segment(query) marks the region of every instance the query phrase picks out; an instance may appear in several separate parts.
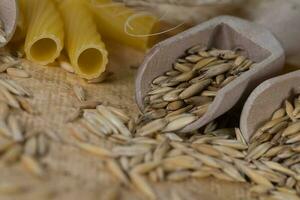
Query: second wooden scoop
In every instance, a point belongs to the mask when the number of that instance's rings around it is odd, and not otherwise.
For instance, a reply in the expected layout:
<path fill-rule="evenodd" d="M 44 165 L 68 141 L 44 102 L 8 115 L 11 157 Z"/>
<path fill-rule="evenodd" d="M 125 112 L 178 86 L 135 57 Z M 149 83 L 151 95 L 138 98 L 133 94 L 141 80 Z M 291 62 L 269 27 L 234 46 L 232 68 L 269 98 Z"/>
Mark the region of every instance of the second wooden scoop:
<path fill-rule="evenodd" d="M 272 116 L 273 112 L 281 106 L 285 99 L 287 99 L 292 96 L 300 93 L 300 71 L 296 71 L 267 80 L 258 86 L 251 94 L 247 100 L 244 106 L 241 116 L 240 123 L 240 127 L 243 134 L 246 140 L 248 141 L 255 131 L 268 120 Z"/>
<path fill-rule="evenodd" d="M 282 69 L 284 62 L 284 53 L 280 44 L 269 31 L 262 27 L 247 21 L 238 18 L 227 16 L 221 16 L 208 21 L 184 32 L 179 34 L 156 45 L 146 56 L 143 64 L 139 69 L 136 81 L 136 99 L 139 107 L 142 111 L 144 108 L 143 100 L 150 88 L 150 85 L 153 79 L 171 69 L 173 64 L 177 58 L 184 54 L 185 51 L 192 46 L 200 44 L 204 47 L 233 50 L 237 48 L 244 50 L 240 53 L 256 63 L 255 66 L 218 91 L 217 95 L 205 114 L 199 119 L 181 130 L 181 132 L 189 132 L 198 129 L 226 112 L 234 106 L 243 96 L 247 96 L 253 88 L 263 81 L 277 74 Z"/>
<path fill-rule="evenodd" d="M 12 38 L 16 28 L 18 14 L 18 10 L 17 1 L 15 0 L 0 0 L 0 18 L 2 21 L 4 25 L 4 30 L 6 34 L 7 43 L 0 43 L 0 47 L 2 47 L 6 45 L 10 40 Z"/>

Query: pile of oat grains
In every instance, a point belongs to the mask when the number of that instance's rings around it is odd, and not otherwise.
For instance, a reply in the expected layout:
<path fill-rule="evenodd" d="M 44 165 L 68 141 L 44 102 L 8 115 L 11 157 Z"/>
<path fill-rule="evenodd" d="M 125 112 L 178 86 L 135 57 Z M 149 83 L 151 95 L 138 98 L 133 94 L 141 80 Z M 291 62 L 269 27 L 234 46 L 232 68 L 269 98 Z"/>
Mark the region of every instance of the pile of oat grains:
<path fill-rule="evenodd" d="M 75 139 L 75 143 L 64 142 L 101 159 L 105 162 L 108 169 L 126 186 L 133 185 L 151 199 L 158 198 L 150 182 L 181 181 L 193 178 L 213 177 L 225 181 L 249 183 L 252 197 L 259 199 L 299 199 L 300 191 L 299 149 L 300 113 L 300 98 L 296 97 L 291 101 L 286 100 L 283 106 L 276 111 L 268 122 L 258 129 L 248 144 L 237 127 L 238 120 L 232 122 L 232 116 L 228 113 L 198 130 L 187 134 L 179 133 L 179 130 L 203 116 L 218 90 L 223 87 L 253 66 L 253 62 L 233 51 L 213 49 L 207 50 L 197 46 L 188 50 L 185 56 L 177 60 L 173 69 L 153 81 L 151 89 L 145 99 L 146 108 L 144 113 L 134 118 L 130 117 L 121 109 L 96 101 L 88 101 L 84 88 L 78 85 L 73 86 L 74 95 L 81 102 L 76 111 L 67 119 L 70 135 Z M 59 142 L 63 140 L 54 132 L 49 130 L 44 132 L 36 131 L 25 133 L 24 128 L 15 119 L 10 116 L 11 111 L 24 112 L 35 115 L 35 109 L 25 100 L 33 96 L 30 91 L 8 79 L 0 79 L 0 93 L 3 101 L 0 105 L 1 115 L 1 133 L 0 154 L 0 160 L 9 164 L 20 160 L 27 169 L 36 176 L 43 176 L 45 172 L 38 160 L 49 151 L 47 144 L 48 139 Z M 10 58 L 5 58 L 0 68 L 7 68 L 1 72 L 8 72 L 11 67 L 23 70 L 18 63 L 9 67 L 5 67 L 16 59 Z M 101 146 L 90 139 L 89 135 L 96 136 L 112 144 L 107 146 Z"/>
<path fill-rule="evenodd" d="M 78 141 L 77 148 L 100 157 L 107 163 L 108 169 L 126 185 L 133 185 L 151 199 L 157 199 L 156 195 L 148 179 L 153 182 L 170 181 L 180 181 L 192 178 L 203 178 L 211 176 L 226 181 L 250 183 L 250 191 L 253 198 L 286 199 L 299 199 L 300 191 L 300 179 L 298 165 L 298 146 L 300 126 L 298 120 L 300 108 L 297 97 L 293 105 L 287 101 L 284 106 L 274 113 L 270 122 L 268 122 L 258 130 L 248 144 L 239 129 L 224 123 L 224 119 L 232 119 L 228 114 L 208 124 L 203 128 L 188 134 L 180 134 L 179 130 L 203 116 L 218 90 L 252 67 L 253 62 L 233 51 L 215 49 L 206 51 L 197 46 L 186 51 L 190 54 L 178 60 L 173 69 L 153 81 L 151 89 L 145 99 L 146 108 L 144 113 L 135 118 L 131 118 L 120 109 L 107 105 L 96 104 L 92 101 L 90 107 L 81 109 L 78 115 L 72 116 L 72 123 L 77 125 L 77 129 L 71 129 L 70 134 Z M 93 144 L 86 135 L 91 133 L 111 142 L 114 146 L 110 148 Z"/>
<path fill-rule="evenodd" d="M 9 52 L 3 51 L 0 58 L 1 65 L 0 66 L 0 72 L 4 74 L 0 79 L 0 163 L 8 166 L 20 161 L 23 166 L 31 173 L 39 177 L 44 176 L 44 170 L 38 159 L 46 155 L 48 149 L 48 139 L 56 136 L 54 132 L 48 131 L 34 130 L 26 127 L 22 124 L 19 118 L 20 112 L 25 112 L 30 115 L 39 115 L 38 110 L 30 103 L 29 99 L 33 99 L 33 95 L 31 91 L 17 83 L 11 78 L 29 78 L 32 76 L 22 67 L 21 58 L 12 56 Z"/>

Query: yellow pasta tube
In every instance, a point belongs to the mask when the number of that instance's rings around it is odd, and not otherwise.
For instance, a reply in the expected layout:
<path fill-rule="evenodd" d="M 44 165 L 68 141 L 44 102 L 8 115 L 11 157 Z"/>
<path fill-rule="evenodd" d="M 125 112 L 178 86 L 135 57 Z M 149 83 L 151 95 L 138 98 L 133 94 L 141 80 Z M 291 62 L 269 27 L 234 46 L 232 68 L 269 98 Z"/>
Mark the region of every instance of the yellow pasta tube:
<path fill-rule="evenodd" d="M 97 25 L 100 33 L 105 37 L 133 47 L 140 50 L 145 50 L 151 47 L 154 43 L 156 38 L 150 35 L 158 31 L 159 23 L 157 18 L 152 15 L 148 13 L 137 13 L 133 10 L 119 3 L 113 2 L 110 0 L 90 0 L 90 7 L 94 14 Z"/>
<path fill-rule="evenodd" d="M 102 41 L 100 35 L 97 31 L 97 28 L 90 11 L 84 1 L 78 0 L 66 0 L 60 2 L 59 7 L 62 14 L 65 26 L 66 40 L 66 49 L 68 53 L 70 61 L 76 73 L 83 78 L 90 79 L 96 78 L 100 76 L 100 74 L 104 72 L 108 61 L 108 54 Z"/>
<path fill-rule="evenodd" d="M 55 4 L 52 0 L 24 0 L 24 11 L 25 21 L 27 32 L 25 43 L 25 52 L 28 59 L 37 63 L 44 65 L 54 62 L 57 57 L 59 56 L 62 49 L 63 48 L 64 36 L 63 22 L 58 9 Z"/>

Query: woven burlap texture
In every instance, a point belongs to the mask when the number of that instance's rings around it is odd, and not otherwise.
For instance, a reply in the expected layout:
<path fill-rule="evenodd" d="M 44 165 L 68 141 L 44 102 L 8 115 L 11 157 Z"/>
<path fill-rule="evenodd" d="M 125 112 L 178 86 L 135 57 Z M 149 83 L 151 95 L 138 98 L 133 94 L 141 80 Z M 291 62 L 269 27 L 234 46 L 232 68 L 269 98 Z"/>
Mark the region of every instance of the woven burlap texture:
<path fill-rule="evenodd" d="M 138 66 L 142 60 L 143 56 L 142 54 L 133 50 L 125 48 L 115 44 L 109 45 L 110 61 L 108 69 L 114 72 L 113 80 L 98 84 L 89 85 L 75 75 L 68 73 L 57 67 L 45 67 L 32 64 L 24 61 L 24 66 L 33 76 L 29 79 L 13 79 L 28 88 L 34 93 L 34 97 L 30 101 L 41 114 L 37 116 L 26 114 L 19 115 L 28 130 L 35 129 L 51 129 L 60 134 L 63 139 L 72 143 L 73 139 L 68 133 L 65 122 L 70 113 L 74 112 L 79 103 L 72 91 L 72 85 L 76 83 L 81 85 L 87 90 L 87 100 L 98 100 L 125 110 L 132 116 L 136 116 L 139 112 L 134 99 L 134 78 L 137 71 L 131 66 Z M 45 178 L 40 179 L 33 176 L 23 169 L 20 164 L 9 166 L 0 165 L 0 184 L 18 184 L 26 189 L 16 195 L 0 195 L 0 200 L 44 200 L 48 199 L 55 200 L 101 200 L 126 199 L 130 200 L 139 199 L 146 199 L 143 195 L 132 187 L 123 186 L 107 169 L 101 159 L 89 154 L 83 152 L 71 145 L 51 142 L 50 149 L 46 157 L 41 160 L 46 170 L 46 174 Z M 232 183 L 209 178 L 200 180 L 192 179 L 182 182 L 151 183 L 159 199 L 175 199 L 174 190 L 179 199 L 226 200 L 250 199 L 247 189 L 247 185 Z M 105 145 L 105 141 L 94 138 L 94 143 L 101 145 Z"/>

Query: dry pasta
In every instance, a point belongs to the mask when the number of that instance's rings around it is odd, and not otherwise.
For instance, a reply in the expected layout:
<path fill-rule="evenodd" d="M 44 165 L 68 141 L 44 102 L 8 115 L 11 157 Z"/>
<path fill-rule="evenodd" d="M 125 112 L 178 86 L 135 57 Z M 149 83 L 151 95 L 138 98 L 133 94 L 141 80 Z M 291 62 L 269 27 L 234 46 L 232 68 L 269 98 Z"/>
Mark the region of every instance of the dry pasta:
<path fill-rule="evenodd" d="M 79 0 L 66 0 L 60 2 L 59 7 L 63 17 L 65 26 L 66 40 L 66 49 L 68 53 L 70 61 L 76 73 L 83 78 L 92 79 L 97 77 L 104 72 L 108 61 L 108 54 L 102 41 L 100 35 L 97 31 L 97 28 L 90 11 L 87 6 L 83 1 Z"/>
<path fill-rule="evenodd" d="M 62 49 L 63 48 L 64 36 L 63 22 L 58 9 L 55 4 L 52 0 L 26 0 L 22 3 L 24 4 L 24 8 L 23 12 L 25 17 L 25 21 L 27 33 L 25 41 L 25 52 L 28 59 L 37 63 L 45 65 L 50 63 L 54 61 L 59 56 Z"/>
<path fill-rule="evenodd" d="M 94 14 L 98 29 L 103 37 L 109 38 L 117 41 L 126 45 L 128 45 L 140 50 L 145 50 L 152 46 L 154 42 L 155 37 L 148 36 L 150 35 L 158 30 L 159 26 L 158 19 L 148 13 L 137 13 L 133 10 L 119 3 L 115 3 L 110 0 L 90 0 L 90 7 Z"/>

